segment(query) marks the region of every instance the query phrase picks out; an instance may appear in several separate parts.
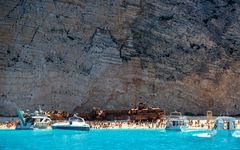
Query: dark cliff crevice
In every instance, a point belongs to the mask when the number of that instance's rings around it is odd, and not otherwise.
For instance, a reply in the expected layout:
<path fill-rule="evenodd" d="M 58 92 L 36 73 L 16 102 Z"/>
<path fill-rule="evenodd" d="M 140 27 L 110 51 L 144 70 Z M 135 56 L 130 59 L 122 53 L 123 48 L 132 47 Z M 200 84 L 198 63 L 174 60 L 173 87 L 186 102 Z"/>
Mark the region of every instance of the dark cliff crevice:
<path fill-rule="evenodd" d="M 18 22 L 23 18 L 25 13 L 26 13 L 27 1 L 25 0 L 19 0 L 19 1 L 13 8 L 9 10 L 5 17 L 5 19 L 9 19 L 14 17 L 16 17 L 12 15 L 18 15 L 16 16 L 17 18 L 16 22 Z M 19 12 L 16 12 L 17 11 Z"/>
<path fill-rule="evenodd" d="M 21 0 L 11 9 L 10 9 L 5 17 L 8 18 L 12 18 L 10 17 L 11 13 L 12 13 L 19 7 L 23 7 L 24 1 L 25 0 Z"/>
<path fill-rule="evenodd" d="M 40 26 L 36 27 L 36 28 L 31 39 L 29 44 L 31 44 L 33 41 L 38 31 L 39 27 Z"/>

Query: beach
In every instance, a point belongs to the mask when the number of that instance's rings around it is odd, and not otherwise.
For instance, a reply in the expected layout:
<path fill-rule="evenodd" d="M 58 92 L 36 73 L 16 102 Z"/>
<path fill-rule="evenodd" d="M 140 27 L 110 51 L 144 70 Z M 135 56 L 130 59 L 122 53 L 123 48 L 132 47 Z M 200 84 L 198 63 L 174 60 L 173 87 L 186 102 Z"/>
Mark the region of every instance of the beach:
<path fill-rule="evenodd" d="M 165 129 L 167 120 L 159 120 L 156 122 L 144 122 L 138 121 L 140 122 L 122 121 L 87 121 L 87 123 L 92 127 L 90 128 L 101 129 L 157 129 L 157 128 L 161 129 Z M 206 117 L 207 116 L 199 116 L 197 117 L 187 117 L 188 121 L 189 121 L 188 125 L 188 129 L 193 130 L 207 129 L 211 129 L 214 125 L 214 119 L 218 117 L 213 117 L 213 121 L 212 119 L 208 124 Z M 237 129 L 240 129 L 240 118 L 236 118 L 236 120 L 235 124 Z"/>
<path fill-rule="evenodd" d="M 86 121 L 87 125 L 88 123 L 92 129 L 165 129 L 166 124 L 166 120 L 159 120 L 155 122 L 150 122 L 146 121 L 142 122 L 141 121 L 135 122 L 126 120 L 123 120 L 119 121 Z M 213 121 L 212 119 L 208 124 L 205 116 L 200 116 L 202 117 L 187 117 L 189 122 L 188 125 L 188 129 L 193 130 L 210 129 L 212 128 L 214 124 L 214 119 L 217 117 L 213 117 Z M 7 129 L 11 130 L 15 129 L 17 122 L 19 121 L 18 118 L 14 117 L 0 117 L 0 129 L 4 130 Z M 235 123 L 237 129 L 240 129 L 240 118 L 235 118 L 237 119 Z"/>

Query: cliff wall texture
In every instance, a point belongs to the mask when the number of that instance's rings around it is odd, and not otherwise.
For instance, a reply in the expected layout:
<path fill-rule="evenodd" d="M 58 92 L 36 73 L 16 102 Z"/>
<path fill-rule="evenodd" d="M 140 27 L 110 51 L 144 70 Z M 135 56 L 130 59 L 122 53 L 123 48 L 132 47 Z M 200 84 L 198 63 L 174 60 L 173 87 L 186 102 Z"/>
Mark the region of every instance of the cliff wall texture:
<path fill-rule="evenodd" d="M 204 114 L 206 110 L 211 109 L 216 114 L 240 114 L 240 0 L 234 0 L 7 0 L 0 0 L 0 115 L 12 115 L 16 114 L 15 108 L 19 107 L 23 109 L 41 107 L 46 110 L 51 109 L 63 109 L 70 112 L 74 110 L 86 111 L 95 106 L 103 108 L 130 108 L 140 101 L 153 106 L 159 106 L 168 112 L 175 110 L 197 114 Z"/>

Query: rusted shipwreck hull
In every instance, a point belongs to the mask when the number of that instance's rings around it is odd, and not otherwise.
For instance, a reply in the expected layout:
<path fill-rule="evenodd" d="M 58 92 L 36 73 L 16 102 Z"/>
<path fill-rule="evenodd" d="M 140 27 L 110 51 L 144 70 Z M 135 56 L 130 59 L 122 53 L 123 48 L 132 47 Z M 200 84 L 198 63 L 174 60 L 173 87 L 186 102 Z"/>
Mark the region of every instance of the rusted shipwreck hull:
<path fill-rule="evenodd" d="M 129 113 L 128 115 L 129 110 L 127 109 L 121 109 L 107 110 L 105 109 L 103 110 L 99 108 L 93 108 L 93 110 L 91 112 L 87 113 L 79 113 L 78 111 L 78 116 L 79 116 L 85 119 L 86 120 L 100 120 L 98 121 L 105 120 L 128 120 L 129 118 Z"/>
<path fill-rule="evenodd" d="M 129 112 L 130 120 L 141 121 L 154 121 L 158 119 L 161 119 L 164 115 L 164 111 L 162 111 L 158 108 L 147 108 L 145 109 L 140 110 L 136 109 L 133 109 L 129 110 Z"/>
<path fill-rule="evenodd" d="M 160 107 L 154 108 L 150 107 L 145 104 L 141 103 L 140 103 L 137 108 L 133 109 L 130 109 L 129 112 L 130 120 L 137 121 L 155 121 L 162 118 L 165 114 L 164 111 L 159 108 Z"/>
<path fill-rule="evenodd" d="M 78 115 L 86 120 L 100 120 L 98 121 L 105 120 L 122 120 L 141 121 L 157 121 L 155 120 L 160 119 L 165 115 L 164 111 L 159 108 L 155 108 L 149 107 L 146 105 L 142 103 L 140 103 L 137 108 L 131 109 L 110 109 L 112 110 L 107 109 L 93 108 L 93 110 L 89 113 L 78 113 Z"/>
<path fill-rule="evenodd" d="M 50 120 L 64 120 L 70 116 L 70 114 L 64 111 L 58 110 L 54 110 L 46 112 L 45 111 L 45 115 L 49 117 L 50 118 L 52 119 Z"/>

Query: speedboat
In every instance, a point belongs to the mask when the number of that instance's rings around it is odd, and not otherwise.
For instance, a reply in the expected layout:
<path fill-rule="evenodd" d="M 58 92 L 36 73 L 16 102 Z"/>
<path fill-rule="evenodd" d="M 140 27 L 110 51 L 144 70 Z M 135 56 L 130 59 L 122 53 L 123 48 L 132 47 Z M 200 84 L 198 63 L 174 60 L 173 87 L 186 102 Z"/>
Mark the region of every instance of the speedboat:
<path fill-rule="evenodd" d="M 34 116 L 32 117 L 33 121 L 33 125 L 34 129 L 46 129 L 51 128 L 51 119 L 45 116 Z"/>
<path fill-rule="evenodd" d="M 72 130 L 84 131 L 88 131 L 90 130 L 90 126 L 86 123 L 84 119 L 80 117 L 77 117 L 75 114 L 72 118 L 71 116 L 68 121 L 60 122 L 52 124 L 52 129 L 57 129 Z"/>
<path fill-rule="evenodd" d="M 176 112 L 171 112 L 166 124 L 166 128 L 164 129 L 168 130 L 177 131 L 181 131 L 187 128 L 188 128 L 188 121 L 186 117 L 185 116 L 181 116 L 183 115 L 179 112 L 175 111 Z"/>
<path fill-rule="evenodd" d="M 236 129 L 236 127 L 235 123 L 236 119 L 233 117 L 224 116 L 222 117 L 217 117 L 215 121 L 214 126 L 212 130 L 215 131 L 214 137 L 216 135 L 232 136 Z"/>
<path fill-rule="evenodd" d="M 236 119 L 233 117 L 221 116 L 223 117 L 217 117 L 214 122 L 214 127 L 206 133 L 196 134 L 192 135 L 194 136 L 201 137 L 205 137 L 222 136 L 231 136 L 238 137 L 239 135 L 238 131 L 236 131 L 236 127 L 235 122 Z"/>
<path fill-rule="evenodd" d="M 215 121 L 213 129 L 218 130 L 227 130 L 232 131 L 236 129 L 236 127 L 235 123 L 236 119 L 234 117 L 230 117 L 224 116 L 222 117 L 217 117 Z"/>
<path fill-rule="evenodd" d="M 43 129 L 48 129 L 52 127 L 50 127 L 51 121 L 51 119 L 46 116 L 42 114 L 39 114 L 40 111 L 35 111 L 35 113 L 34 114 L 26 113 L 23 111 L 19 109 L 16 111 L 18 112 L 18 116 L 20 121 L 16 126 L 16 130 L 26 130 Z"/>

